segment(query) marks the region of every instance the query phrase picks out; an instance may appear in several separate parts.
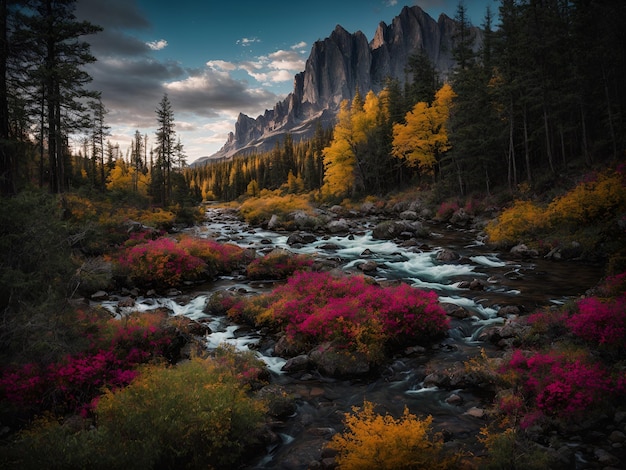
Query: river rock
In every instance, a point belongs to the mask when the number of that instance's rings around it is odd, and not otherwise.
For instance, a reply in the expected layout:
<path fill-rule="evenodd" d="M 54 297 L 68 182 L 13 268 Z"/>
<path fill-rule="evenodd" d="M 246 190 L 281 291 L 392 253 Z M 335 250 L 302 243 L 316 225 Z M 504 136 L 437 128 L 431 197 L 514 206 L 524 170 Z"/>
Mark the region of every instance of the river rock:
<path fill-rule="evenodd" d="M 460 259 L 460 255 L 457 253 L 451 250 L 447 249 L 443 249 L 437 253 L 436 258 L 437 261 L 446 262 L 455 261 Z"/>
<path fill-rule="evenodd" d="M 285 388 L 277 384 L 271 384 L 264 387 L 257 392 L 257 396 L 268 404 L 268 414 L 274 418 L 285 419 L 293 415 L 296 411 L 295 397 L 287 392 Z"/>
<path fill-rule="evenodd" d="M 414 236 L 418 237 L 427 235 L 427 233 L 424 229 L 423 225 L 418 221 L 410 221 L 402 220 L 400 221 L 385 221 L 380 223 L 375 226 L 372 232 L 372 237 L 376 239 L 389 240 L 400 238 L 406 239 L 411 238 Z"/>
<path fill-rule="evenodd" d="M 401 219 L 406 220 L 416 220 L 418 219 L 418 215 L 415 211 L 408 210 L 401 212 L 399 215 Z"/>
<path fill-rule="evenodd" d="M 318 239 L 313 234 L 306 232 L 297 232 L 289 235 L 287 242 L 289 246 L 310 244 L 314 242 Z"/>
<path fill-rule="evenodd" d="M 450 223 L 457 226 L 464 227 L 468 225 L 471 221 L 472 218 L 462 207 L 454 212 L 450 218 Z"/>
<path fill-rule="evenodd" d="M 485 416 L 485 410 L 481 408 L 475 407 L 471 407 L 471 408 L 467 410 L 464 414 L 470 416 L 481 419 Z"/>
<path fill-rule="evenodd" d="M 460 405 L 463 403 L 463 399 L 457 394 L 453 393 L 445 399 L 445 402 L 451 405 Z"/>
<path fill-rule="evenodd" d="M 361 376 L 368 373 L 370 370 L 369 362 L 363 353 L 351 352 L 339 349 L 328 343 L 324 343 L 310 352 L 309 357 L 313 364 L 318 370 L 322 374 L 330 377 L 341 378 Z"/>
<path fill-rule="evenodd" d="M 460 319 L 464 319 L 472 317 L 473 313 L 461 306 L 454 304 L 444 302 L 440 304 L 441 306 L 448 315 L 454 318 Z"/>
<path fill-rule="evenodd" d="M 337 233 L 345 233 L 349 231 L 349 225 L 347 221 L 343 218 L 342 218 L 338 220 L 334 220 L 328 223 L 326 227 L 329 232 L 334 234 Z"/>
<path fill-rule="evenodd" d="M 267 224 L 267 229 L 272 230 L 279 228 L 280 224 L 279 217 L 275 214 L 273 214 Z"/>
<path fill-rule="evenodd" d="M 376 271 L 378 268 L 378 263 L 372 260 L 371 260 L 358 264 L 357 268 L 361 271 L 365 273 L 370 273 Z"/>
<path fill-rule="evenodd" d="M 311 362 L 308 355 L 298 355 L 298 356 L 288 359 L 281 369 L 281 370 L 289 373 L 296 372 L 304 371 L 309 369 Z"/>
<path fill-rule="evenodd" d="M 99 301 L 103 301 L 108 299 L 110 295 L 106 292 L 101 290 L 96 292 L 91 295 L 91 300 L 98 302 Z"/>
<path fill-rule="evenodd" d="M 524 259 L 530 258 L 534 258 L 538 257 L 538 250 L 530 249 L 527 245 L 523 244 L 519 244 L 511 248 L 510 253 L 513 257 Z"/>

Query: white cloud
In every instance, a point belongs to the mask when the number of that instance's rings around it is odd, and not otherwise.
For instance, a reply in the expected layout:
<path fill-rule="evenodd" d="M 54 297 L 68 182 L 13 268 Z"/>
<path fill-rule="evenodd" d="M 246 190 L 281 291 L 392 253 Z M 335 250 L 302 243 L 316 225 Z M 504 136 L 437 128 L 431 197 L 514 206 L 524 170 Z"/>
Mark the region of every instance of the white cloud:
<path fill-rule="evenodd" d="M 165 39 L 161 39 L 157 41 L 151 41 L 146 43 L 148 47 L 152 50 L 161 50 L 167 47 L 168 43 Z"/>
<path fill-rule="evenodd" d="M 387 7 L 392 7 L 397 5 L 397 0 L 385 0 L 385 2 L 384 2 Z"/>
<path fill-rule="evenodd" d="M 220 60 L 212 60 L 205 63 L 210 68 L 214 70 L 233 71 L 237 69 L 238 68 L 237 64 L 231 62 Z"/>
<path fill-rule="evenodd" d="M 236 44 L 239 44 L 243 46 L 249 46 L 254 43 L 258 43 L 262 41 L 261 40 L 255 37 L 251 38 L 243 38 L 239 40 L 236 41 Z"/>
<path fill-rule="evenodd" d="M 306 42 L 302 41 L 298 43 L 291 46 L 292 51 L 293 50 L 302 49 L 306 48 L 308 44 Z"/>

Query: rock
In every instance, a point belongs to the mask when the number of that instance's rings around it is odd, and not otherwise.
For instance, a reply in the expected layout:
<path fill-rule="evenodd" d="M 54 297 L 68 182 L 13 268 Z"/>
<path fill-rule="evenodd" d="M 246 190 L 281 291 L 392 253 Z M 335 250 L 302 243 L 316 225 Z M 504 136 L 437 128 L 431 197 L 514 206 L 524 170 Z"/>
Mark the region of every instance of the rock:
<path fill-rule="evenodd" d="M 331 377 L 341 378 L 361 376 L 368 373 L 370 370 L 369 362 L 364 354 L 356 352 L 349 352 L 335 347 L 328 343 L 324 343 L 310 352 L 309 357 L 314 366 L 324 375 Z"/>
<path fill-rule="evenodd" d="M 499 309 L 497 314 L 499 317 L 506 318 L 510 316 L 519 316 L 521 312 L 520 308 L 518 306 L 510 305 L 508 306 L 504 306 Z"/>
<path fill-rule="evenodd" d="M 446 262 L 455 261 L 460 259 L 460 255 L 457 253 L 451 250 L 447 249 L 443 249 L 437 253 L 436 258 L 437 261 Z"/>
<path fill-rule="evenodd" d="M 626 434 L 620 431 L 615 430 L 610 434 L 608 438 L 610 442 L 615 443 L 624 443 L 626 440 Z"/>
<path fill-rule="evenodd" d="M 400 218 L 404 220 L 413 220 L 413 221 L 418 219 L 418 215 L 415 211 L 407 210 L 402 212 L 399 215 Z"/>
<path fill-rule="evenodd" d="M 449 387 L 450 383 L 450 379 L 449 375 L 443 372 L 433 372 L 425 377 L 423 383 L 423 387 L 429 387 L 436 386 L 440 388 L 445 388 Z"/>
<path fill-rule="evenodd" d="M 616 465 L 620 463 L 619 459 L 607 451 L 598 447 L 594 452 L 594 454 L 598 462 L 603 465 Z"/>
<path fill-rule="evenodd" d="M 267 224 L 267 228 L 270 230 L 273 230 L 279 228 L 280 224 L 280 222 L 278 216 L 275 214 L 273 214 Z"/>
<path fill-rule="evenodd" d="M 90 298 L 94 301 L 100 301 L 107 300 L 109 297 L 108 293 L 104 291 L 100 290 L 102 291 L 98 291 L 92 294 Z"/>
<path fill-rule="evenodd" d="M 481 408 L 475 407 L 473 407 L 469 409 L 463 414 L 470 416 L 482 419 L 485 415 L 485 410 Z"/>
<path fill-rule="evenodd" d="M 454 212 L 449 220 L 451 224 L 458 226 L 463 227 L 467 226 L 470 222 L 472 217 L 462 208 L 461 208 Z"/>
<path fill-rule="evenodd" d="M 528 248 L 525 244 L 519 244 L 511 248 L 510 253 L 513 257 L 524 259 L 531 258 L 535 258 L 539 256 L 537 250 L 532 249 Z"/>
<path fill-rule="evenodd" d="M 325 243 L 319 246 L 319 249 L 327 251 L 335 251 L 341 248 L 340 246 L 334 243 L 332 243 L 328 242 L 330 243 Z"/>
<path fill-rule="evenodd" d="M 441 306 L 448 315 L 454 318 L 461 319 L 471 318 L 474 314 L 465 308 L 464 307 L 449 303 L 441 303 Z"/>
<path fill-rule="evenodd" d="M 463 403 L 463 399 L 458 395 L 453 393 L 450 396 L 446 398 L 445 402 L 451 405 L 460 405 Z"/>
<path fill-rule="evenodd" d="M 264 399 L 268 405 L 268 414 L 273 417 L 280 419 L 285 419 L 294 414 L 297 408 L 294 397 L 285 390 L 282 386 L 275 384 L 270 384 L 260 389 L 257 396 L 261 399 Z"/>
<path fill-rule="evenodd" d="M 349 231 L 349 225 L 347 221 L 343 218 L 340 218 L 342 219 L 330 221 L 327 225 L 327 230 L 331 233 L 344 233 Z"/>
<path fill-rule="evenodd" d="M 366 261 L 362 263 L 358 264 L 357 268 L 361 271 L 365 273 L 370 273 L 375 271 L 378 269 L 378 265 L 379 264 L 374 261 L 370 260 L 371 261 Z"/>
<path fill-rule="evenodd" d="M 308 355 L 300 355 L 289 359 L 283 366 L 281 370 L 289 373 L 303 371 L 308 370 L 310 366 L 310 361 Z"/>
<path fill-rule="evenodd" d="M 119 300 L 118 303 L 118 307 L 133 307 L 135 304 L 135 300 L 131 297 L 126 297 L 124 298 Z"/>
<path fill-rule="evenodd" d="M 372 237 L 376 239 L 389 240 L 400 238 L 406 239 L 415 236 L 426 236 L 427 234 L 422 225 L 419 221 L 410 221 L 403 220 L 399 221 L 385 221 L 380 223 L 375 226 L 372 232 Z"/>

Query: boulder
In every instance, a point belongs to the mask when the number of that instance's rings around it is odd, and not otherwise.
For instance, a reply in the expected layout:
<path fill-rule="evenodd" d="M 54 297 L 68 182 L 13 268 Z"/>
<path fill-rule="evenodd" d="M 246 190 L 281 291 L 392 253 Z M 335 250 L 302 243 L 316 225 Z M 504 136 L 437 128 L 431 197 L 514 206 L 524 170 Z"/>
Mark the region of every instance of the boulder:
<path fill-rule="evenodd" d="M 349 225 L 347 221 L 343 218 L 340 218 L 342 219 L 330 221 L 327 225 L 327 230 L 331 233 L 344 233 L 349 231 Z"/>
<path fill-rule="evenodd" d="M 391 240 L 398 238 L 404 238 L 419 237 L 427 235 L 427 233 L 422 224 L 418 221 L 412 221 L 403 220 L 399 221 L 385 221 L 380 223 L 375 226 L 372 232 L 372 237 L 376 239 Z"/>
<path fill-rule="evenodd" d="M 510 253 L 513 256 L 520 259 L 535 258 L 539 255 L 537 250 L 531 249 L 525 244 L 519 244 L 511 248 Z"/>
<path fill-rule="evenodd" d="M 329 343 L 325 343 L 310 351 L 309 356 L 311 361 L 321 374 L 331 377 L 340 378 L 355 377 L 364 375 L 370 372 L 370 364 L 364 354 L 356 352 L 350 352 L 336 347 Z"/>
<path fill-rule="evenodd" d="M 451 250 L 447 249 L 443 249 L 437 253 L 436 258 L 437 261 L 446 262 L 455 261 L 460 259 L 460 255 L 457 253 Z"/>

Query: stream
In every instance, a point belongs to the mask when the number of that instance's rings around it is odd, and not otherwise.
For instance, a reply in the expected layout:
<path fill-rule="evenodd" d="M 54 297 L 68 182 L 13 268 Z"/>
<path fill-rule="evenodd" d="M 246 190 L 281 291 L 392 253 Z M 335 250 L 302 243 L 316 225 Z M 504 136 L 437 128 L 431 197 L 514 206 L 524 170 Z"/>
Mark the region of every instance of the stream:
<path fill-rule="evenodd" d="M 376 411 L 400 416 L 405 406 L 416 416 L 433 415 L 433 427 L 459 444 L 472 441 L 486 422 L 470 410 L 486 407 L 488 398 L 467 389 L 453 390 L 424 385 L 424 378 L 432 371 L 455 367 L 480 353 L 481 347 L 489 355 L 497 354 L 497 347 L 479 339 L 481 332 L 489 326 L 504 323 L 497 310 L 505 306 L 516 306 L 529 313 L 542 306 L 563 304 L 596 284 L 602 275 L 601 267 L 576 262 L 552 261 L 539 258 L 520 260 L 493 251 L 481 241 L 480 231 L 425 224 L 432 235 L 415 246 L 372 238 L 372 230 L 377 220 L 364 217 L 360 231 L 347 235 L 317 235 L 317 241 L 304 245 L 290 246 L 287 242 L 289 234 L 248 226 L 233 214 L 209 207 L 205 223 L 192 229 L 193 235 L 231 243 L 263 253 L 278 248 L 338 261 L 344 271 L 358 272 L 358 264 L 364 261 L 375 261 L 379 267 L 371 275 L 378 281 L 404 281 L 418 288 L 436 291 L 441 301 L 462 307 L 472 314 L 466 319 L 451 318 L 450 334 L 423 354 L 395 357 L 375 379 L 351 380 L 330 379 L 313 373 L 297 378 L 280 371 L 286 360 L 272 355 L 272 350 L 263 350 L 262 336 L 258 333 L 238 334 L 240 326 L 230 323 L 226 318 L 206 315 L 204 308 L 212 293 L 226 289 L 236 289 L 251 293 L 268 291 L 273 282 L 251 282 L 242 277 L 224 277 L 179 296 L 158 298 L 137 298 L 134 307 L 120 307 L 114 300 L 101 303 L 108 309 L 119 314 L 165 307 L 174 315 L 183 315 L 207 324 L 212 332 L 205 337 L 207 348 L 212 349 L 223 343 L 230 343 L 241 349 L 254 349 L 272 373 L 272 380 L 297 397 L 297 412 L 274 430 L 280 438 L 249 469 L 307 469 L 311 462 L 320 460 L 322 447 L 342 425 L 345 414 L 366 400 L 377 404 Z M 448 262 L 437 260 L 437 254 L 445 249 L 457 253 L 461 258 Z M 464 286 L 477 279 L 483 288 L 474 290 Z M 461 398 L 451 405 L 446 401 L 454 393 Z"/>

